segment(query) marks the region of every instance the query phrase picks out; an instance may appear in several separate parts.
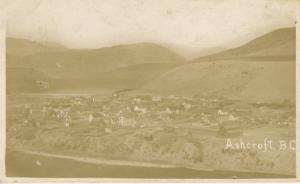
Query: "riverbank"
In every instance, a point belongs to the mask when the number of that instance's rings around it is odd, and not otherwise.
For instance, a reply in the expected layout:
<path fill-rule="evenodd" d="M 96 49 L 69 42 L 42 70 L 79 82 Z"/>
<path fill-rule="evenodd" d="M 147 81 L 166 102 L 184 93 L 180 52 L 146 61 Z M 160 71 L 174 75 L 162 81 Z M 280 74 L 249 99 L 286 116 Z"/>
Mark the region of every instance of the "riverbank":
<path fill-rule="evenodd" d="M 34 152 L 25 151 L 27 152 L 12 150 L 7 150 L 6 159 L 6 175 L 9 177 L 33 177 L 52 178 L 56 177 L 61 178 L 124 178 L 170 178 L 179 179 L 183 178 L 188 179 L 188 178 L 193 179 L 202 178 L 206 179 L 231 178 L 242 178 L 246 179 L 255 178 L 293 178 L 296 176 L 287 175 L 262 173 L 227 171 L 212 171 L 198 170 L 162 164 L 136 162 L 116 161 L 96 159 L 84 158 L 69 156 Z"/>

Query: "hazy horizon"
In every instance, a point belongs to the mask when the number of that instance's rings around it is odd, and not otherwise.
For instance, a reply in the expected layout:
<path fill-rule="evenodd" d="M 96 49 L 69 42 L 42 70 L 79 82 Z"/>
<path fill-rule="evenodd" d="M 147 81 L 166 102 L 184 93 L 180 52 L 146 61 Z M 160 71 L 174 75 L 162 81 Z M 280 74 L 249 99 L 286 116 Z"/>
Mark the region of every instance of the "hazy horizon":
<path fill-rule="evenodd" d="M 222 47 L 215 47 L 199 48 L 201 49 L 194 47 L 186 47 L 182 45 L 176 45 L 160 43 L 152 42 L 139 42 L 131 43 L 119 44 L 101 47 L 91 48 L 71 48 L 58 42 L 45 42 L 41 41 L 31 40 L 27 38 L 14 37 L 8 36 L 6 34 L 6 40 L 7 38 L 14 39 L 26 40 L 28 41 L 40 44 L 47 46 L 57 46 L 62 47 L 68 49 L 92 49 L 90 50 L 97 49 L 108 48 L 112 47 L 139 44 L 155 44 L 166 48 L 169 49 L 187 60 L 192 60 L 197 58 L 200 57 L 212 54 L 224 51 L 228 49 L 233 49 L 244 45 L 250 42 L 254 39 L 258 38 L 261 36 L 265 35 L 264 33 L 263 35 L 259 35 L 251 40 L 244 42 L 246 43 L 241 43 L 241 44 L 234 47 L 226 47 L 228 48 Z M 294 27 L 285 27 L 273 30 L 268 33 L 281 29 L 287 29 L 294 28 L 296 29 L 295 25 Z"/>
<path fill-rule="evenodd" d="M 7 2 L 7 36 L 41 42 L 52 42 L 60 44 L 69 48 L 82 49 L 91 49 L 144 42 L 155 43 L 159 44 L 180 52 L 180 54 L 187 58 L 197 57 L 197 53 L 212 48 L 233 48 L 244 44 L 262 35 L 280 28 L 291 27 L 295 27 L 297 0 L 283 1 L 278 0 L 270 1 L 266 0 L 244 1 L 231 0 L 227 1 L 185 0 L 177 0 L 173 1 L 167 0 L 157 2 L 155 1 L 134 0 L 122 1 L 118 0 L 103 2 L 105 1 L 68 1 L 30 0 L 25 2 L 19 1 Z"/>

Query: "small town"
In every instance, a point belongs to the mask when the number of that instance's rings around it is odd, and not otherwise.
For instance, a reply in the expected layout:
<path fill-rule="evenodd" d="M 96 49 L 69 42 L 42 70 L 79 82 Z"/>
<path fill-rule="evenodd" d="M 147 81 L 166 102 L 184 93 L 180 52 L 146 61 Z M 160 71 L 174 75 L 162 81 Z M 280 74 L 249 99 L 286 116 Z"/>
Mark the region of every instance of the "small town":
<path fill-rule="evenodd" d="M 281 104 L 249 103 L 244 103 L 239 101 L 219 99 L 215 98 L 212 99 L 184 97 L 170 95 L 166 97 L 146 95 L 142 95 L 132 96 L 114 93 L 110 96 L 105 97 L 89 96 L 91 95 L 81 96 L 43 97 L 38 104 L 28 102 L 23 104 L 17 104 L 19 114 L 14 114 L 15 121 L 8 125 L 12 127 L 17 126 L 32 126 L 37 128 L 52 127 L 72 127 L 80 124 L 87 125 L 103 126 L 106 133 L 111 133 L 114 129 L 125 128 L 140 128 L 158 126 L 166 126 L 175 128 L 182 127 L 190 128 L 192 127 L 205 128 L 219 130 L 219 134 L 228 133 L 224 136 L 239 136 L 233 133 L 242 133 L 242 128 L 253 128 L 262 126 L 277 127 L 295 127 L 295 121 L 293 107 L 286 102 Z"/>
<path fill-rule="evenodd" d="M 285 152 L 270 152 L 264 153 L 260 150 L 246 149 L 242 150 L 232 149 L 226 149 L 226 139 L 238 140 L 242 137 L 254 141 L 262 141 L 265 135 L 276 140 L 295 140 L 295 121 L 294 117 L 295 107 L 285 101 L 279 104 L 272 104 L 255 102 L 251 103 L 215 97 L 199 96 L 189 97 L 170 95 L 166 96 L 150 95 L 136 95 L 124 93 L 113 93 L 109 95 L 44 95 L 38 96 L 25 95 L 8 106 L 7 112 L 15 112 L 7 115 L 7 123 L 8 147 L 25 150 L 37 150 L 78 156 L 82 154 L 92 157 L 97 157 L 114 159 L 137 160 L 145 162 L 169 163 L 177 165 L 183 165 L 194 168 L 201 169 L 210 167 L 217 168 L 229 167 L 227 160 L 240 160 L 240 164 L 231 169 L 265 169 L 277 171 L 282 167 L 286 167 L 292 170 L 290 165 L 282 166 L 280 159 L 284 159 L 287 155 L 294 154 L 292 150 Z M 261 154 L 270 154 L 270 159 L 261 160 Z M 274 157 L 279 157 L 278 161 L 274 162 Z"/>

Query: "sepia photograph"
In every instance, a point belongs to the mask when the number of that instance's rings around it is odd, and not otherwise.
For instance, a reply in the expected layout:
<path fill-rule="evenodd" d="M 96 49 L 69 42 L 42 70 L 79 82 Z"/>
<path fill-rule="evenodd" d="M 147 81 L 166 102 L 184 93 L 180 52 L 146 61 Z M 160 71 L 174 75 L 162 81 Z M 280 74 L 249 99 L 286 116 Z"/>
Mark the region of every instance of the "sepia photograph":
<path fill-rule="evenodd" d="M 5 139 L 3 152 L 6 178 L 38 178 L 42 181 L 47 178 L 108 179 L 173 179 L 255 179 L 297 179 L 296 148 L 296 40 L 298 23 L 299 0 L 158 0 L 154 1 L 140 0 L 15 0 L 6 2 L 5 59 L 3 63 L 5 75 L 5 118 L 3 134 Z"/>

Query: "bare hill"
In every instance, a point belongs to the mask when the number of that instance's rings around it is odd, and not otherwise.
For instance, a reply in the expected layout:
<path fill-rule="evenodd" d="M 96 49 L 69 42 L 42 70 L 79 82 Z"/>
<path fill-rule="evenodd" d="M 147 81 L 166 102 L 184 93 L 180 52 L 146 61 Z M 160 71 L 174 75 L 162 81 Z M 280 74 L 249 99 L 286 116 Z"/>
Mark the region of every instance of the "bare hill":
<path fill-rule="evenodd" d="M 183 63 L 184 59 L 175 53 L 164 47 L 153 43 L 141 43 L 126 45 L 121 45 L 97 49 L 67 49 L 51 44 L 37 43 L 20 39 L 15 39 L 9 38 L 7 44 L 7 68 L 29 68 L 43 73 L 51 80 L 51 87 L 56 88 L 98 88 L 109 87 L 113 88 L 128 87 L 138 87 L 138 85 L 159 75 L 163 72 Z M 8 75 L 12 76 L 20 74 L 20 70 L 8 70 Z M 21 89 L 17 87 L 13 89 Z M 38 80 L 38 77 L 33 80 Z"/>
<path fill-rule="evenodd" d="M 14 67 L 12 68 L 7 68 L 6 71 L 6 89 L 7 93 L 22 92 L 40 92 L 44 90 L 43 83 L 48 83 L 50 78 L 40 71 L 31 68 L 21 67 Z"/>
<path fill-rule="evenodd" d="M 144 86 L 144 89 L 152 92 L 170 94 L 187 94 L 191 95 L 200 94 L 207 94 L 224 96 L 232 98 L 236 98 L 259 101 L 280 100 L 295 100 L 295 30 L 294 28 L 285 28 L 277 30 L 253 40 L 245 45 L 235 49 L 231 49 L 220 53 L 200 58 L 189 64 L 180 66 L 169 71 L 163 75 Z"/>
<path fill-rule="evenodd" d="M 226 61 L 214 62 L 194 63 L 178 67 L 172 70 L 146 85 L 144 89 L 149 90 L 153 92 L 167 94 L 186 94 L 184 95 L 207 94 L 235 98 L 259 101 L 270 100 L 295 100 L 295 62 L 262 62 Z"/>
<path fill-rule="evenodd" d="M 53 52 L 40 52 L 30 55 L 21 57 L 15 54 L 8 53 L 7 58 L 7 67 L 31 67 L 44 72 L 51 77 L 60 78 L 76 76 L 85 76 L 90 75 L 92 78 L 98 75 L 102 72 L 106 72 L 118 68 L 137 64 L 154 63 L 175 63 L 182 62 L 183 58 L 164 47 L 150 43 L 138 43 L 140 44 L 125 45 L 89 50 L 76 50 L 72 49 L 66 50 L 61 50 Z"/>
<path fill-rule="evenodd" d="M 206 56 L 195 59 L 194 62 L 205 61 L 228 60 L 236 59 L 251 60 L 255 61 L 256 60 L 273 61 L 277 60 L 284 61 L 291 60 L 295 60 L 296 54 L 296 37 L 295 26 L 290 28 L 284 28 L 276 30 L 261 36 L 239 47 L 227 50 L 219 53 Z"/>
<path fill-rule="evenodd" d="M 19 38 L 15 38 L 7 37 L 6 40 L 6 53 L 9 55 L 23 56 L 30 55 L 38 53 L 52 52 L 66 49 L 61 45 L 56 43 L 48 42 L 36 42 L 24 39 Z"/>

